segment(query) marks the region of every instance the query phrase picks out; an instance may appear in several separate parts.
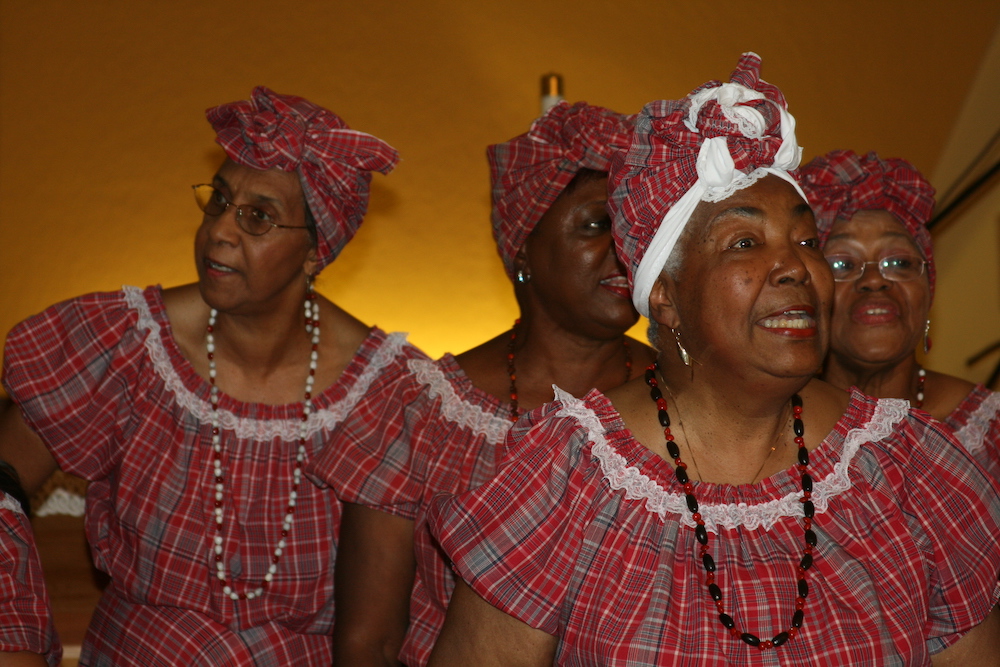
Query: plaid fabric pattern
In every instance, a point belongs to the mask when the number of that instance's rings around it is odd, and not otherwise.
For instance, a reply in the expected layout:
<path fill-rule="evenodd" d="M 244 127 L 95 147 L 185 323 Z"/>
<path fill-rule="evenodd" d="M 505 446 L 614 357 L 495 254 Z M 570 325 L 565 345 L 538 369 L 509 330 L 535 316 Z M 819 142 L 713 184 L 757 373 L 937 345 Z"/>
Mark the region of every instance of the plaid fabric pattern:
<path fill-rule="evenodd" d="M 735 665 L 920 665 L 984 619 L 998 599 L 1000 504 L 999 490 L 927 414 L 853 393 L 847 412 L 810 458 L 810 471 L 818 481 L 839 474 L 850 480 L 816 514 L 817 552 L 810 574 L 803 631 L 781 648 L 764 653 L 728 636 L 703 583 L 704 573 L 693 530 L 652 500 L 657 492 L 684 500 L 670 465 L 634 440 L 608 400 L 595 391 L 581 401 L 564 397 L 536 411 L 510 430 L 508 451 L 496 477 L 474 491 L 438 500 L 430 508 L 430 526 L 461 577 L 491 604 L 526 623 L 560 638 L 555 665 L 670 665 L 708 667 Z M 754 485 L 737 486 L 696 483 L 700 507 L 728 509 L 733 528 L 721 527 L 711 546 L 725 606 L 739 626 L 766 638 L 786 629 L 795 609 L 796 572 L 803 544 L 801 516 L 776 516 L 770 528 L 742 516 L 787 496 L 799 497 L 798 477 L 793 468 Z M 628 463 L 613 482 L 603 471 L 595 438 Z M 632 493 L 611 488 L 632 479 Z M 887 434 L 871 442 L 867 428 Z"/>
<path fill-rule="evenodd" d="M 228 103 L 207 110 L 206 115 L 217 135 L 217 141 L 231 159 L 242 165 L 261 170 L 276 168 L 288 172 L 297 171 L 310 210 L 317 223 L 319 269 L 332 261 L 356 232 L 367 209 L 371 171 L 388 174 L 398 162 L 398 151 L 374 136 L 353 130 L 337 115 L 300 97 L 279 94 L 259 85 L 252 92 L 251 100 Z"/>
<path fill-rule="evenodd" d="M 761 136 L 754 138 L 744 136 L 748 124 L 744 117 L 724 109 L 716 100 L 709 101 L 699 108 L 694 105 L 699 92 L 728 85 L 716 80 L 705 83 L 681 100 L 661 100 L 648 103 L 639 115 L 629 150 L 614 154 L 610 170 L 608 207 L 614 222 L 614 235 L 617 253 L 628 273 L 630 285 L 634 286 L 635 272 L 665 215 L 698 180 L 698 160 L 702 144 L 708 139 L 724 137 L 736 171 L 745 173 L 771 166 L 782 143 L 780 116 L 776 107 L 788 108 L 780 90 L 760 78 L 760 57 L 753 53 L 744 53 L 731 76 L 731 82 L 760 93 L 760 98 L 742 102 L 735 108 L 746 107 L 760 114 L 763 125 Z"/>
<path fill-rule="evenodd" d="M 932 297 L 934 292 L 936 272 L 933 259 L 931 235 L 926 227 L 935 206 L 935 189 L 911 163 L 899 158 L 882 159 L 873 151 L 862 157 L 851 150 L 836 150 L 815 158 L 799 170 L 796 175 L 814 210 L 821 241 L 824 245 L 837 218 L 848 220 L 859 210 L 886 210 L 902 223 L 913 237 L 928 263 L 927 268 Z"/>
<path fill-rule="evenodd" d="M 299 489 L 293 525 L 274 580 L 265 594 L 253 600 L 232 601 L 221 591 L 212 554 L 214 494 L 209 384 L 194 372 L 173 338 L 159 288 L 87 295 L 55 306 L 17 326 L 8 336 L 3 381 L 30 426 L 42 437 L 62 469 L 89 480 L 86 531 L 95 564 L 112 579 L 84 646 L 83 664 L 249 664 L 237 656 L 252 655 L 256 665 L 329 665 L 332 659 L 333 573 L 341 506 L 331 494 L 307 483 Z M 290 492 L 302 405 L 243 404 L 223 394 L 219 405 L 224 447 L 224 560 L 237 591 L 257 586 L 268 570 Z M 307 431 L 309 459 L 321 448 L 338 422 L 347 414 L 368 376 L 402 340 L 373 329 L 337 382 L 315 397 Z M 212 635 L 213 653 L 199 640 Z"/>
<path fill-rule="evenodd" d="M 955 437 L 970 454 L 994 479 L 1000 482 L 1000 392 L 994 392 L 980 383 L 969 393 L 943 423 L 955 432 Z"/>
<path fill-rule="evenodd" d="M 508 416 L 509 406 L 473 386 L 452 355 L 447 354 L 438 361 L 416 359 L 383 375 L 335 434 L 327 448 L 316 459 L 310 472 L 330 483 L 342 501 L 360 504 L 415 521 L 414 537 L 417 566 L 410 605 L 410 625 L 399 658 L 404 664 L 414 667 L 426 665 L 441 628 L 454 587 L 454 573 L 427 529 L 424 507 L 437 492 L 456 493 L 479 486 L 493 476 L 502 451 L 504 435 L 511 426 Z"/>
<path fill-rule="evenodd" d="M 44 655 L 48 664 L 54 667 L 61 663 L 62 648 L 53 625 L 51 608 L 30 523 L 15 498 L 0 492 L 0 583 L 0 652 L 28 651 Z"/>
<path fill-rule="evenodd" d="M 510 278 L 515 274 L 513 266 L 514 257 L 540 219 L 581 168 L 607 172 L 612 153 L 627 147 L 636 115 L 623 115 L 604 108 L 580 102 L 572 105 L 561 102 L 535 121 L 529 131 L 507 142 L 489 146 L 487 150 L 492 186 L 492 225 L 499 253 Z"/>

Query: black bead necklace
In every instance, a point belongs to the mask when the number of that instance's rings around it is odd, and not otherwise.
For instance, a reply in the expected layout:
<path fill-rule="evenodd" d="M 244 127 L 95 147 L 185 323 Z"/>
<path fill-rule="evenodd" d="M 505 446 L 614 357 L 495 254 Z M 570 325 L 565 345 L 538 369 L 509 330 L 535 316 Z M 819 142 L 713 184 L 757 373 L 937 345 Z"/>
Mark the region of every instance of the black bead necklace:
<path fill-rule="evenodd" d="M 699 546 L 698 552 L 707 574 L 705 583 L 719 613 L 719 620 L 733 637 L 763 651 L 783 645 L 794 637 L 803 625 L 805 600 L 808 594 L 807 571 L 813 564 L 813 556 L 817 543 L 817 537 L 812 527 L 815 510 L 812 500 L 813 481 L 807 470 L 809 462 L 809 453 L 804 443 L 804 426 L 802 420 L 802 401 L 798 393 L 791 396 L 794 440 L 798 448 L 798 470 L 801 476 L 802 501 L 804 514 L 803 525 L 806 545 L 797 570 L 797 594 L 794 613 L 789 628 L 768 640 L 761 640 L 757 635 L 737 629 L 733 618 L 725 612 L 721 589 L 715 582 L 716 565 L 713 558 L 709 553 L 709 537 L 691 481 L 686 471 L 687 466 L 680 457 L 680 451 L 671 433 L 667 403 L 661 392 L 657 378 L 658 363 L 655 362 L 646 369 L 645 380 L 650 389 L 650 396 L 657 406 L 659 423 L 663 427 L 667 450 L 675 465 L 675 476 L 685 492 L 686 502 L 695 523 L 695 536 Z"/>

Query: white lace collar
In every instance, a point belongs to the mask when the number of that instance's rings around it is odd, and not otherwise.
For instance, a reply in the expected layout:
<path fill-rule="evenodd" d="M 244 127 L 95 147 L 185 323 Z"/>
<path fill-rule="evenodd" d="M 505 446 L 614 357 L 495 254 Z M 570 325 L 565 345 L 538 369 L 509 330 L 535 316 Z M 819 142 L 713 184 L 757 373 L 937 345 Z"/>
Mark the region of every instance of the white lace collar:
<path fill-rule="evenodd" d="M 680 514 L 680 523 L 690 527 L 695 526 L 683 494 L 669 492 L 633 466 L 607 442 L 603 425 L 595 412 L 582 401 L 557 388 L 556 399 L 562 402 L 563 407 L 558 414 L 573 417 L 588 431 L 588 436 L 593 445 L 592 450 L 613 490 L 624 490 L 627 500 L 645 500 L 646 508 L 664 520 L 667 514 Z M 847 469 L 862 444 L 877 441 L 891 434 L 895 425 L 905 418 L 909 409 L 907 401 L 898 399 L 880 399 L 871 418 L 866 424 L 850 430 L 845 437 L 840 458 L 829 475 L 814 482 L 813 500 L 817 514 L 825 512 L 831 499 L 852 487 Z M 709 531 L 719 533 L 719 528 L 732 529 L 741 526 L 751 530 L 761 527 L 768 530 L 783 517 L 802 517 L 801 492 L 794 492 L 773 500 L 757 504 L 718 504 L 700 503 L 700 510 Z"/>
<path fill-rule="evenodd" d="M 432 399 L 441 397 L 441 412 L 444 418 L 463 427 L 484 438 L 489 443 L 494 445 L 503 442 L 512 424 L 510 420 L 499 416 L 486 410 L 481 406 L 467 401 L 460 395 L 441 369 L 438 363 L 427 359 L 410 359 L 407 366 L 414 374 L 418 382 L 428 386 L 428 392 Z"/>
<path fill-rule="evenodd" d="M 174 394 L 176 402 L 202 423 L 210 423 L 212 410 L 209 402 L 200 398 L 186 387 L 171 361 L 163 341 L 161 327 L 154 319 L 142 290 L 132 286 L 123 286 L 126 303 L 138 314 L 136 329 L 149 331 L 144 344 L 157 374 L 170 392 Z M 308 419 L 307 437 L 311 437 L 320 431 L 331 431 L 355 406 L 381 371 L 399 354 L 406 342 L 406 334 L 395 333 L 387 336 L 373 356 L 371 361 L 341 400 L 327 407 L 315 409 Z M 300 418 L 274 419 L 258 419 L 238 416 L 231 411 L 220 408 L 219 412 L 221 428 L 232 431 L 240 439 L 297 441 L 300 436 Z M 324 393 L 335 389 L 339 382 L 327 389 Z"/>
<path fill-rule="evenodd" d="M 21 505 L 17 500 L 5 493 L 0 493 L 0 509 L 5 509 L 13 512 L 16 514 L 24 514 L 24 511 Z"/>
<path fill-rule="evenodd" d="M 985 448 L 985 440 L 990 427 L 990 422 L 1000 414 L 1000 393 L 992 392 L 969 417 L 965 425 L 955 431 L 954 435 L 968 452 L 974 456 L 978 456 Z"/>

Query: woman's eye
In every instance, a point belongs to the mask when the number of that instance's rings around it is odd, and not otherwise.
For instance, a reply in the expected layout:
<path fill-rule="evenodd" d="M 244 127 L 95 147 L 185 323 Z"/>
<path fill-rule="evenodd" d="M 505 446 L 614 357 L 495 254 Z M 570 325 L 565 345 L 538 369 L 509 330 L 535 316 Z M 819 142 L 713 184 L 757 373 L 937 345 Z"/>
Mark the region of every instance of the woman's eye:
<path fill-rule="evenodd" d="M 753 247 L 757 245 L 754 239 L 750 238 L 743 238 L 738 240 L 729 247 L 735 249 L 748 249 Z"/>
<path fill-rule="evenodd" d="M 819 249 L 819 240 L 816 238 L 812 238 L 801 242 L 802 246 L 814 249 Z"/>
<path fill-rule="evenodd" d="M 836 273 L 846 273 L 854 269 L 855 263 L 851 258 L 845 257 L 838 257 L 828 257 L 828 262 L 832 270 Z"/>
<path fill-rule="evenodd" d="M 214 189 L 211 196 L 211 201 L 216 204 L 224 206 L 228 201 L 221 191 Z"/>
<path fill-rule="evenodd" d="M 260 209 L 256 208 L 252 208 L 251 213 L 258 221 L 267 223 L 271 221 L 271 216 L 266 212 Z"/>
<path fill-rule="evenodd" d="M 611 229 L 612 225 L 610 218 L 606 216 L 600 218 L 589 220 L 585 222 L 584 227 L 590 230 L 603 232 Z"/>

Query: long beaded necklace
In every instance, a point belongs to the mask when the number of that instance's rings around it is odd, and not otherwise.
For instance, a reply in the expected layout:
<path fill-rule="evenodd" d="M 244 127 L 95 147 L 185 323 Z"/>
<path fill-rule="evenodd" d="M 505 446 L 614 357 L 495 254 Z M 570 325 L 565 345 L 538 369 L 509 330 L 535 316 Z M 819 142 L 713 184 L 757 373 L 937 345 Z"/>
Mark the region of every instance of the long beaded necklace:
<path fill-rule="evenodd" d="M 806 545 L 797 570 L 798 582 L 795 610 L 789 628 L 768 640 L 761 640 L 757 635 L 738 629 L 733 618 L 725 612 L 721 589 L 715 582 L 716 565 L 713 558 L 709 553 L 709 537 L 690 479 L 686 472 L 687 466 L 680 457 L 680 451 L 671 433 L 667 403 L 661 392 L 657 378 L 658 362 L 654 362 L 646 369 L 645 380 L 650 389 L 650 396 L 657 406 L 659 423 L 663 427 L 667 450 L 675 465 L 675 476 L 685 492 L 686 502 L 695 523 L 695 534 L 699 547 L 698 552 L 707 574 L 705 581 L 709 593 L 719 613 L 719 620 L 733 637 L 763 651 L 783 645 L 798 633 L 803 624 L 805 600 L 808 594 L 806 571 L 813 565 L 813 553 L 817 544 L 817 537 L 812 527 L 815 509 L 812 500 L 813 481 L 808 472 L 809 453 L 804 443 L 804 426 L 801 419 L 802 401 L 798 394 L 791 396 L 792 407 L 794 440 L 798 447 L 798 469 L 801 475 L 802 499 L 804 514 L 803 525 Z"/>
<path fill-rule="evenodd" d="M 517 335 L 517 329 L 521 322 L 520 318 L 516 318 L 512 327 L 508 344 L 507 361 L 507 369 L 510 382 L 510 410 L 509 417 L 512 422 L 517 422 L 519 417 L 518 398 L 518 393 L 516 383 L 515 350 Z M 632 363 L 630 346 L 627 337 L 623 337 L 623 342 L 625 357 L 625 379 L 626 383 L 631 377 Z"/>
<path fill-rule="evenodd" d="M 306 440 L 308 417 L 312 410 L 311 400 L 318 360 L 320 333 L 318 303 L 310 281 L 305 302 L 305 326 L 307 334 L 311 334 L 311 349 L 308 374 L 306 379 L 302 412 L 299 430 L 299 441 L 293 473 L 293 481 L 277 545 L 274 550 L 268 570 L 259 586 L 244 592 L 236 592 L 227 578 L 223 554 L 223 503 L 224 479 L 222 465 L 222 440 L 218 408 L 220 392 L 216 384 L 215 342 L 214 338 L 217 310 L 211 309 L 207 328 L 206 345 L 209 368 L 213 458 L 215 535 L 213 542 L 213 557 L 216 567 L 216 577 L 221 583 L 224 594 L 233 600 L 252 599 L 262 595 L 269 586 L 276 572 L 290 533 L 306 454 Z"/>
<path fill-rule="evenodd" d="M 925 394 L 926 371 L 922 366 L 918 366 L 917 379 L 917 387 L 915 407 L 919 409 L 923 407 Z"/>

